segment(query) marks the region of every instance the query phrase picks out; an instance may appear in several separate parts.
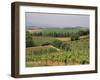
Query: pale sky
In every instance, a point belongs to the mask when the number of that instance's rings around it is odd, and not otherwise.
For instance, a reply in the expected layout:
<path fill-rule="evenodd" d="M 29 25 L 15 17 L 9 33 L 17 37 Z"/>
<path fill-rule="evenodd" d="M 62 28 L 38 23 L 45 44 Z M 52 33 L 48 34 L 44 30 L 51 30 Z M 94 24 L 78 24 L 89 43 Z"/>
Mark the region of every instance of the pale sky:
<path fill-rule="evenodd" d="M 56 27 L 60 28 L 67 27 L 77 27 L 75 26 L 89 27 L 90 23 L 89 25 L 90 19 L 89 17 L 91 16 L 87 15 L 82 15 L 68 14 L 55 14 L 51 13 L 53 14 L 47 13 L 38 13 L 30 12 L 26 12 L 25 15 L 25 22 L 27 27 L 31 26 L 42 27 L 48 27 L 46 28 L 51 27 Z"/>

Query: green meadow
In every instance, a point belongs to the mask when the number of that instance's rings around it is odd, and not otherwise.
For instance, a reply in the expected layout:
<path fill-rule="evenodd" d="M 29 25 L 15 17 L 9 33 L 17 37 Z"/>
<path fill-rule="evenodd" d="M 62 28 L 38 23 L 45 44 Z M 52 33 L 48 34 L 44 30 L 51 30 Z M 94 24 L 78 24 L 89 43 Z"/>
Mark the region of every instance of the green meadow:
<path fill-rule="evenodd" d="M 26 67 L 45 66 L 56 66 L 73 65 L 80 65 L 89 64 L 89 30 L 86 28 L 81 27 L 77 27 L 75 28 L 47 28 L 27 29 L 26 32 Z"/>

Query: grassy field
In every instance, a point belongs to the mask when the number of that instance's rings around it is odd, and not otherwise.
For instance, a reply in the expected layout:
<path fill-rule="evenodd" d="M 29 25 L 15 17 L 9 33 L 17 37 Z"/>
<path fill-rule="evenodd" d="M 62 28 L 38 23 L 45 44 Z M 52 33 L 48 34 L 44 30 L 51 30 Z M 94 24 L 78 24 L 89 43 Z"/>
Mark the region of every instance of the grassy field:
<path fill-rule="evenodd" d="M 27 39 L 28 44 L 33 44 L 34 42 L 34 45 L 28 46 L 26 48 L 26 67 L 44 66 L 55 66 L 60 65 L 58 66 L 63 65 L 74 65 L 85 64 L 89 64 L 89 37 L 88 35 L 90 34 L 85 34 L 86 32 L 84 33 L 83 31 L 84 34 L 83 35 L 79 33 L 81 31 L 82 33 L 82 30 L 85 31 L 88 29 L 78 28 L 72 28 L 64 29 L 60 29 L 56 28 L 58 29 L 44 29 L 38 30 L 38 29 L 34 31 L 35 30 L 28 31 L 28 34 L 26 34 L 26 36 L 28 35 Z M 73 36 L 71 36 L 71 34 L 76 34 Z M 68 37 L 65 35 L 69 34 L 69 36 Z M 75 35 L 78 34 L 78 36 Z M 72 38 L 76 37 L 75 38 L 75 39 Z M 57 35 L 59 34 L 60 36 Z"/>

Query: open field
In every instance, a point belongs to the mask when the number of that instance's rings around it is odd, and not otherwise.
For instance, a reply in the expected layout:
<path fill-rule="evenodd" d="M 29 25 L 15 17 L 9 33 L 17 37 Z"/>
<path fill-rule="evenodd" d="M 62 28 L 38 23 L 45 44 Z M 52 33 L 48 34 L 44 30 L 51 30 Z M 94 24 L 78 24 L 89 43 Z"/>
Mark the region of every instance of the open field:
<path fill-rule="evenodd" d="M 43 66 L 55 66 L 60 65 L 58 66 L 63 65 L 74 65 L 85 64 L 89 64 L 89 34 L 88 29 L 78 28 L 74 28 L 62 29 L 57 28 L 53 29 L 41 29 L 40 31 L 40 29 L 36 31 L 32 30 L 30 32 L 30 30 L 26 32 L 26 44 L 29 44 L 27 45 L 29 46 L 26 45 L 26 67 Z"/>

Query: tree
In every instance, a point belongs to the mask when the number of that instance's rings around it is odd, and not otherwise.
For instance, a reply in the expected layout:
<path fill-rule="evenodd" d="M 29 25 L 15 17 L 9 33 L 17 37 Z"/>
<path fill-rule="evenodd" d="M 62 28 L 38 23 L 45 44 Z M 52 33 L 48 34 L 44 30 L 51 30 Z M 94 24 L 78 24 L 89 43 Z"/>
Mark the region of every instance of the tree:
<path fill-rule="evenodd" d="M 77 33 L 81 36 L 85 35 L 89 35 L 89 30 L 82 30 Z"/>
<path fill-rule="evenodd" d="M 35 46 L 35 45 L 32 39 L 32 34 L 31 33 L 27 31 L 26 34 L 26 47 L 31 47 Z"/>
<path fill-rule="evenodd" d="M 73 33 L 71 36 L 71 41 L 79 40 L 79 37 L 81 37 L 77 34 Z"/>

